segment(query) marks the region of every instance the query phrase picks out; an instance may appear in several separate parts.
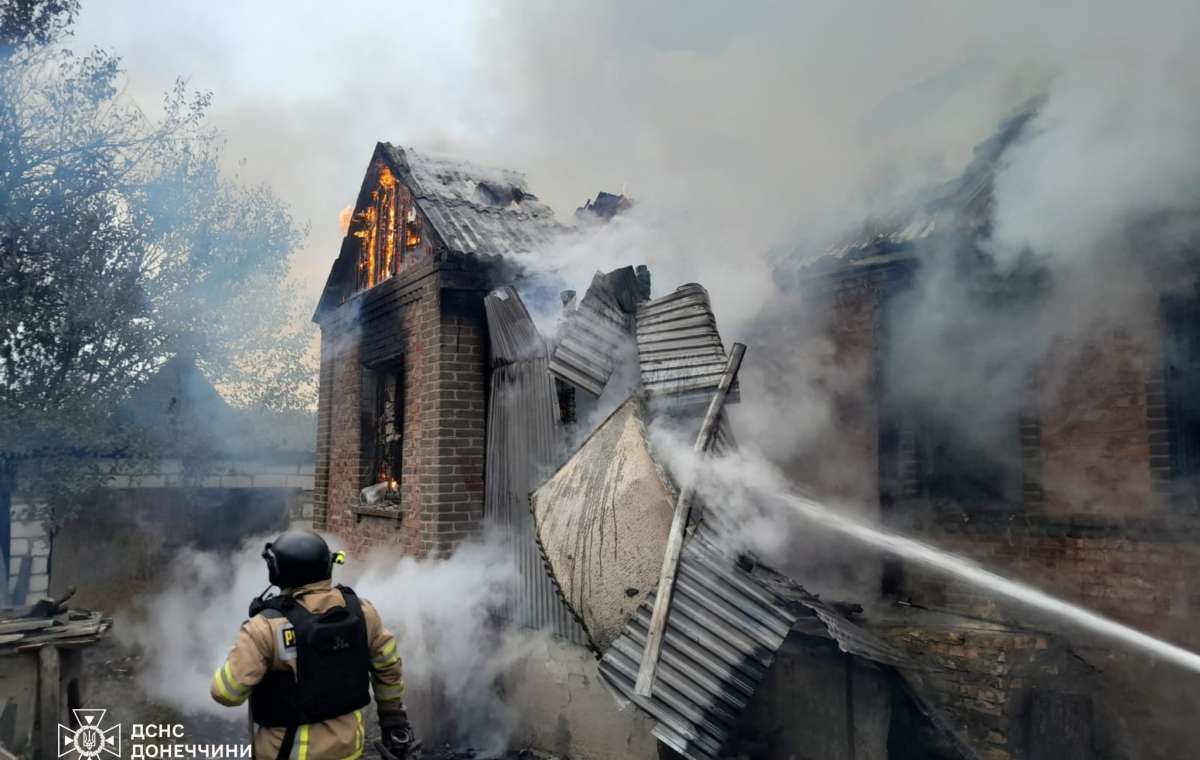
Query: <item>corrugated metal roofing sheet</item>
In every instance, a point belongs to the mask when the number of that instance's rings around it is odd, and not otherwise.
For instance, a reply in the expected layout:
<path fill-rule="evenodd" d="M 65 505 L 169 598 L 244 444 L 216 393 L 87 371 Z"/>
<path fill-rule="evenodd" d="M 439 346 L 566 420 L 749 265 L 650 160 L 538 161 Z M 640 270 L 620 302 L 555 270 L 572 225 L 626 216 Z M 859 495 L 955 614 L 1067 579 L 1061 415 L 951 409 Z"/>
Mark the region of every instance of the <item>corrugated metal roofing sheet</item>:
<path fill-rule="evenodd" d="M 416 203 L 430 221 L 449 250 L 453 252 L 504 255 L 536 251 L 550 244 L 562 229 L 553 219 L 511 210 L 483 208 L 471 203 L 434 198 L 418 197 Z"/>
<path fill-rule="evenodd" d="M 632 350 L 634 317 L 638 296 L 638 285 L 633 267 L 625 267 L 606 274 L 597 273 L 577 308 L 567 318 L 549 364 L 550 372 L 598 397 L 615 370 L 622 355 Z"/>
<path fill-rule="evenodd" d="M 651 402 L 658 400 L 682 401 L 707 400 L 718 385 L 727 360 L 707 291 L 699 284 L 687 284 L 656 300 L 640 300 L 635 272 L 630 267 L 596 275 L 576 310 L 569 315 L 551 359 L 550 370 L 558 377 L 599 397 L 631 343 L 636 343 L 641 384 Z M 738 390 L 736 383 L 730 395 L 736 401 Z"/>
<path fill-rule="evenodd" d="M 919 667 L 907 654 L 872 634 L 783 576 L 763 566 L 749 567 L 723 551 L 718 536 L 703 523 L 688 540 L 682 552 L 652 696 L 646 699 L 633 693 L 655 596 L 650 594 L 600 661 L 600 674 L 617 692 L 656 719 L 655 736 L 684 756 L 696 760 L 718 757 L 737 721 L 769 669 L 780 647 L 793 628 L 803 627 L 806 632 L 835 639 L 843 651 L 879 662 L 911 668 Z"/>
<path fill-rule="evenodd" d="M 637 697 L 634 688 L 654 602 L 654 592 L 647 593 L 603 654 L 599 666 L 601 677 L 625 698 L 656 719 L 655 736 L 685 757 L 700 760 L 719 757 L 739 718 L 792 629 L 835 639 L 843 651 L 883 663 L 914 666 L 904 653 L 863 629 L 837 607 L 824 603 L 787 578 L 763 566 L 751 566 L 721 548 L 720 536 L 728 531 L 721 512 L 702 505 L 702 517 L 682 549 L 652 697 Z M 707 293 L 700 285 L 685 285 L 667 296 L 635 305 L 633 315 L 643 387 L 650 399 L 707 399 L 718 384 L 727 360 Z M 614 349 L 631 312 L 613 297 L 606 276 L 596 275 L 579 312 L 570 318 L 549 366 L 556 375 L 598 395 L 615 369 Z M 733 446 L 732 436 L 723 419 L 716 448 L 725 450 Z M 568 599 L 571 605 L 599 604 L 593 585 L 591 598 Z M 632 550 L 625 544 L 620 557 L 628 557 Z M 635 503 L 624 503 L 619 508 L 636 509 Z"/>
<path fill-rule="evenodd" d="M 727 362 L 727 358 L 707 291 L 699 284 L 686 284 L 666 296 L 638 304 L 636 316 L 636 330 L 642 385 L 650 399 L 669 397 L 675 400 L 709 399 L 718 386 Z M 735 399 L 738 392 L 736 383 L 729 393 Z"/>
<path fill-rule="evenodd" d="M 385 155 L 408 183 L 420 208 L 450 251 L 461 253 L 500 255 L 532 252 L 542 249 L 568 228 L 556 222 L 553 210 L 529 193 L 524 175 L 515 171 L 480 166 L 466 161 L 430 155 L 384 143 Z"/>
<path fill-rule="evenodd" d="M 547 370 L 547 349 L 516 291 L 506 286 L 485 298 L 493 364 L 491 376 L 485 485 L 485 517 L 503 529 L 514 551 L 521 583 L 507 610 L 507 617 L 523 626 L 550 631 L 577 644 L 586 644 L 586 637 L 562 599 L 544 565 L 536 540 L 528 499 L 536 481 L 557 463 L 561 450 L 558 406 L 552 379 Z"/>
<path fill-rule="evenodd" d="M 600 675 L 618 692 L 655 718 L 655 736 L 687 758 L 718 758 L 742 710 L 750 700 L 787 635 L 804 610 L 799 601 L 803 593 L 799 588 L 791 598 L 767 587 L 732 559 L 718 550 L 710 534 L 701 527 L 686 543 L 681 555 L 674 594 L 651 698 L 637 697 L 634 688 L 655 595 L 643 601 L 621 635 L 601 658 Z"/>
<path fill-rule="evenodd" d="M 494 196 L 485 198 L 481 193 L 480 184 L 485 183 L 495 189 L 518 190 L 527 196 L 529 191 L 526 178 L 523 173 L 513 170 L 484 166 L 462 159 L 420 152 L 412 148 L 400 148 L 390 146 L 394 153 L 403 153 L 413 185 L 412 190 L 419 196 L 440 198 L 449 201 L 464 201 L 493 203 L 497 200 Z M 550 214 L 549 208 L 532 198 L 528 203 L 530 208 L 543 209 L 546 216 Z"/>

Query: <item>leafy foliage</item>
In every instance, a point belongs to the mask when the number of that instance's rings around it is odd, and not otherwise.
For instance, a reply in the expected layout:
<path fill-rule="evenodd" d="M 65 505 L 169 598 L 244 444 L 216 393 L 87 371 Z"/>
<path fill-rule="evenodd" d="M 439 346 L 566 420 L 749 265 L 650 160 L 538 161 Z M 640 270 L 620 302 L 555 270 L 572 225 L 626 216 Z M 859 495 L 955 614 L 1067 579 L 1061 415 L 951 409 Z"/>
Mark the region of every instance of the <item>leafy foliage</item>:
<path fill-rule="evenodd" d="M 221 174 L 221 139 L 204 124 L 211 95 L 188 92 L 181 81 L 164 97 L 160 116 L 151 117 L 122 95 L 120 60 L 104 50 L 77 55 L 61 45 L 79 8 L 74 0 L 0 0 L 0 459 L 23 462 L 22 473 L 52 483 L 77 461 L 134 449 L 139 442 L 112 427 L 113 412 L 136 386 L 176 353 L 189 352 L 236 404 L 296 410 L 310 406 L 314 395 L 310 331 L 298 327 L 298 304 L 287 284 L 288 256 L 302 237 L 284 205 L 265 187 L 244 188 Z"/>

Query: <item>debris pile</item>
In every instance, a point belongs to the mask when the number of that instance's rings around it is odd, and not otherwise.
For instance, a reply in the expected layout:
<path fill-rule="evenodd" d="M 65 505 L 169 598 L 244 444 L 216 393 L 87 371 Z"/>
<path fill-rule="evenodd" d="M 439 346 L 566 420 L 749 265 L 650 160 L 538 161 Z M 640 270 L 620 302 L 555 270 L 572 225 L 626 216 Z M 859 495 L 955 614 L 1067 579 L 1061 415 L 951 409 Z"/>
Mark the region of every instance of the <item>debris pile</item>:
<path fill-rule="evenodd" d="M 65 604 L 73 592 L 58 600 L 42 600 L 33 605 L 14 608 L 0 609 L 0 655 L 8 655 L 32 650 L 50 644 L 60 648 L 70 648 L 86 646 L 96 643 L 111 628 L 112 620 L 99 612 L 83 610 L 67 610 Z"/>
<path fill-rule="evenodd" d="M 723 407 L 740 398 L 736 376 L 744 346 L 726 352 L 706 290 L 692 283 L 652 301 L 638 271 L 628 266 L 596 277 L 575 310 L 570 311 L 549 362 L 548 371 L 558 380 L 597 398 L 610 391 L 613 378 L 632 375 L 637 384 L 630 394 L 530 496 L 536 542 L 553 583 L 599 659 L 599 675 L 616 693 L 657 721 L 652 733 L 663 743 L 690 760 L 709 760 L 725 753 L 742 711 L 749 705 L 790 632 L 800 630 L 838 642 L 840 650 L 884 664 L 907 664 L 906 655 L 866 631 L 847 614 L 730 545 L 727 505 L 706 503 L 668 467 L 648 432 L 656 422 L 689 435 L 697 452 L 721 453 L 736 446 Z M 620 372 L 622 362 L 632 362 L 633 373 Z"/>

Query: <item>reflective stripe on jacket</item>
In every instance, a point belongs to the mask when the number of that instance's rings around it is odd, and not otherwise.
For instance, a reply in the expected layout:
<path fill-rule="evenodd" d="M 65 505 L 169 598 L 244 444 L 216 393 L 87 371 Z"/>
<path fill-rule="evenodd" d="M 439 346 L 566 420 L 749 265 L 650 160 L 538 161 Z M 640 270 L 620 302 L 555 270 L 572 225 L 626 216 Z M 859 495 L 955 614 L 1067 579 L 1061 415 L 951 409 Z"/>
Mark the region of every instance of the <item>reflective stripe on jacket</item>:
<path fill-rule="evenodd" d="M 255 685 L 260 682 L 267 670 L 295 670 L 295 651 L 285 643 L 285 629 L 290 626 L 285 618 L 267 618 L 260 614 L 242 624 L 235 643 L 226 660 L 214 674 L 211 687 L 212 698 L 223 705 L 237 706 L 245 703 Z M 297 731 L 290 757 L 296 760 L 355 760 L 362 755 L 365 735 L 362 710 L 357 710 L 333 719 L 299 727 Z M 372 661 L 372 687 L 380 716 L 402 711 L 404 690 L 401 660 L 394 637 L 383 625 L 377 611 L 367 600 L 361 600 Z M 327 580 L 296 588 L 291 594 L 307 609 L 317 615 L 345 604 L 341 593 Z M 258 726 L 255 733 L 254 757 L 275 760 L 281 745 L 285 729 Z"/>

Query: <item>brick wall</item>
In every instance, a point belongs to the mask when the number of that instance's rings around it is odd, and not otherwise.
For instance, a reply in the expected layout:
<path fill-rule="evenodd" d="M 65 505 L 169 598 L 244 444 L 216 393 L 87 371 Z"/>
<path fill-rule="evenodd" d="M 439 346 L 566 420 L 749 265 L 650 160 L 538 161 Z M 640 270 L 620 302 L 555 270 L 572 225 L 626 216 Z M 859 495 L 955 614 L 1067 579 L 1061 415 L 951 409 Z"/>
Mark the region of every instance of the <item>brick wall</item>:
<path fill-rule="evenodd" d="M 328 505 L 331 445 L 331 425 L 333 378 L 335 364 L 333 337 L 326 341 L 323 326 L 320 356 L 318 407 L 317 418 L 317 442 L 315 450 L 315 465 L 312 521 L 318 525 L 325 525 L 328 517 Z"/>
<path fill-rule="evenodd" d="M 424 501 L 428 517 L 422 528 L 422 545 L 426 549 L 452 546 L 477 532 L 483 517 L 484 487 L 487 359 L 486 346 L 486 321 L 483 305 L 483 291 L 447 291 L 442 294 L 433 387 L 423 390 L 429 397 L 430 417 L 426 442 L 419 454 L 422 479 L 432 485 Z"/>
<path fill-rule="evenodd" d="M 415 556 L 448 549 L 478 531 L 482 519 L 487 362 L 483 298 L 488 288 L 486 275 L 473 270 L 473 259 L 442 258 L 415 267 L 359 295 L 322 317 L 322 363 L 319 410 L 326 432 L 318 434 L 318 481 L 324 466 L 324 486 L 319 481 L 314 525 L 341 535 L 350 550 L 363 552 L 376 545 L 394 545 Z M 399 504 L 364 510 L 359 504 L 359 491 L 375 480 L 370 461 L 372 404 L 370 372 L 398 372 L 404 384 L 403 438 Z"/>
<path fill-rule="evenodd" d="M 977 624 L 968 628 L 937 628 L 896 625 L 886 632 L 890 641 L 911 652 L 919 652 L 930 668 L 921 672 L 909 671 L 904 675 L 922 695 L 934 705 L 956 733 L 979 752 L 983 760 L 1007 760 L 1021 755 L 1035 688 L 1043 679 L 1064 681 L 1070 676 L 1075 687 L 1088 681 L 1078 662 L 1071 660 L 1062 641 L 1034 632 L 1015 631 Z"/>
<path fill-rule="evenodd" d="M 914 481 L 914 454 L 904 440 L 891 442 L 900 452 L 893 462 L 883 461 L 875 444 L 880 440 L 878 405 L 880 354 L 886 350 L 886 326 L 880 316 L 887 299 L 904 286 L 907 271 L 876 269 L 810 282 L 811 300 L 824 310 L 826 335 L 834 344 L 833 360 L 843 370 L 838 379 L 848 386 L 834 389 L 839 437 L 833 463 L 838 471 L 863 473 L 857 484 L 881 507 L 885 520 L 1072 599 L 1164 634 L 1177 628 L 1170 621 L 1200 613 L 1195 598 L 1182 590 L 1180 578 L 1200 567 L 1200 520 L 1170 507 L 1166 412 L 1162 395 L 1161 324 L 1152 316 L 1138 323 L 1065 338 L 1037 361 L 1025 411 L 1012 423 L 1019 428 L 1024 487 L 1021 505 L 1012 513 L 986 513 L 962 504 L 962 511 L 939 513 L 923 505 Z M 906 566 L 902 594 L 983 610 L 991 599 Z M 822 462 L 809 463 L 810 472 L 821 472 Z"/>
<path fill-rule="evenodd" d="M 1140 322 L 1066 336 L 1035 362 L 1025 406 L 1017 419 L 1023 487 L 1020 503 L 1011 511 L 932 508 L 914 481 L 917 465 L 912 440 L 885 441 L 899 453 L 890 459 L 863 441 L 883 441 L 879 417 L 863 411 L 842 416 L 843 432 L 859 445 L 837 445 L 835 468 L 862 471 L 887 522 L 934 545 L 1149 633 L 1193 649 L 1200 648 L 1200 592 L 1192 580 L 1200 571 L 1200 517 L 1172 505 L 1168 412 L 1163 389 L 1163 334 L 1153 294 L 1146 294 L 1146 308 L 1136 310 Z M 1182 676 L 1172 670 L 1133 699 L 1120 671 L 1132 659 L 1131 673 L 1143 672 L 1147 661 L 1104 640 L 1091 640 L 1076 629 L 909 563 L 893 562 L 884 579 L 893 595 L 958 619 L 962 626 L 947 629 L 918 624 L 895 631 L 897 643 L 934 659 L 943 672 L 916 678 L 933 702 L 941 704 L 987 758 L 1023 758 L 1022 737 L 1035 690 L 1058 691 L 1078 684 L 1063 675 L 1076 661 L 1065 652 L 1083 652 L 1105 684 L 1089 695 L 1098 713 L 1120 712 L 1122 720 L 1111 728 L 1128 736 L 1096 739 L 1107 747 L 1100 757 L 1118 756 L 1127 737 L 1157 736 L 1162 747 L 1196 739 L 1193 719 L 1178 719 L 1166 729 L 1161 715 L 1174 715 L 1169 694 Z M 880 366 L 879 356 L 888 348 L 883 306 L 905 283 L 909 270 L 880 268 L 812 278 L 810 301 L 825 308 L 825 330 L 843 366 Z M 869 409 L 877 407 L 882 378 L 877 370 L 843 375 L 861 386 L 837 393 Z M 1157 757 L 1156 750 L 1144 746 L 1138 756 Z M 1157 712 L 1140 708 L 1151 703 L 1166 705 Z M 807 466 L 818 473 L 824 465 L 816 460 Z M 989 630 L 987 619 L 1004 622 Z"/>
<path fill-rule="evenodd" d="M 1156 335 L 1111 330 L 1073 345 L 1056 345 L 1041 364 L 1038 380 L 1031 389 L 1033 417 L 1022 420 L 1027 487 L 1020 511 L 1010 515 L 965 514 L 919 523 L 922 533 L 944 547 L 1150 633 L 1197 646 L 1200 640 L 1189 621 L 1200 618 L 1200 594 L 1189 589 L 1187 579 L 1200 570 L 1200 519 L 1174 511 L 1155 481 L 1151 431 L 1165 413 L 1160 405 L 1152 410 L 1153 388 L 1163 370 Z M 906 568 L 905 592 L 915 598 L 987 614 L 999 611 L 993 598 L 914 568 Z"/>
<path fill-rule="evenodd" d="M 1152 376 L 1162 371 L 1153 337 L 1142 340 L 1127 332 L 1110 332 L 1081 345 L 1060 343 L 1042 365 L 1041 374 L 1047 378 L 1036 388 L 1040 424 L 1041 480 L 1044 496 L 1043 511 L 1049 514 L 1094 514 L 1116 516 L 1145 516 L 1157 512 L 1162 504 L 1152 495 L 1150 449 L 1147 408 L 1147 386 Z"/>

